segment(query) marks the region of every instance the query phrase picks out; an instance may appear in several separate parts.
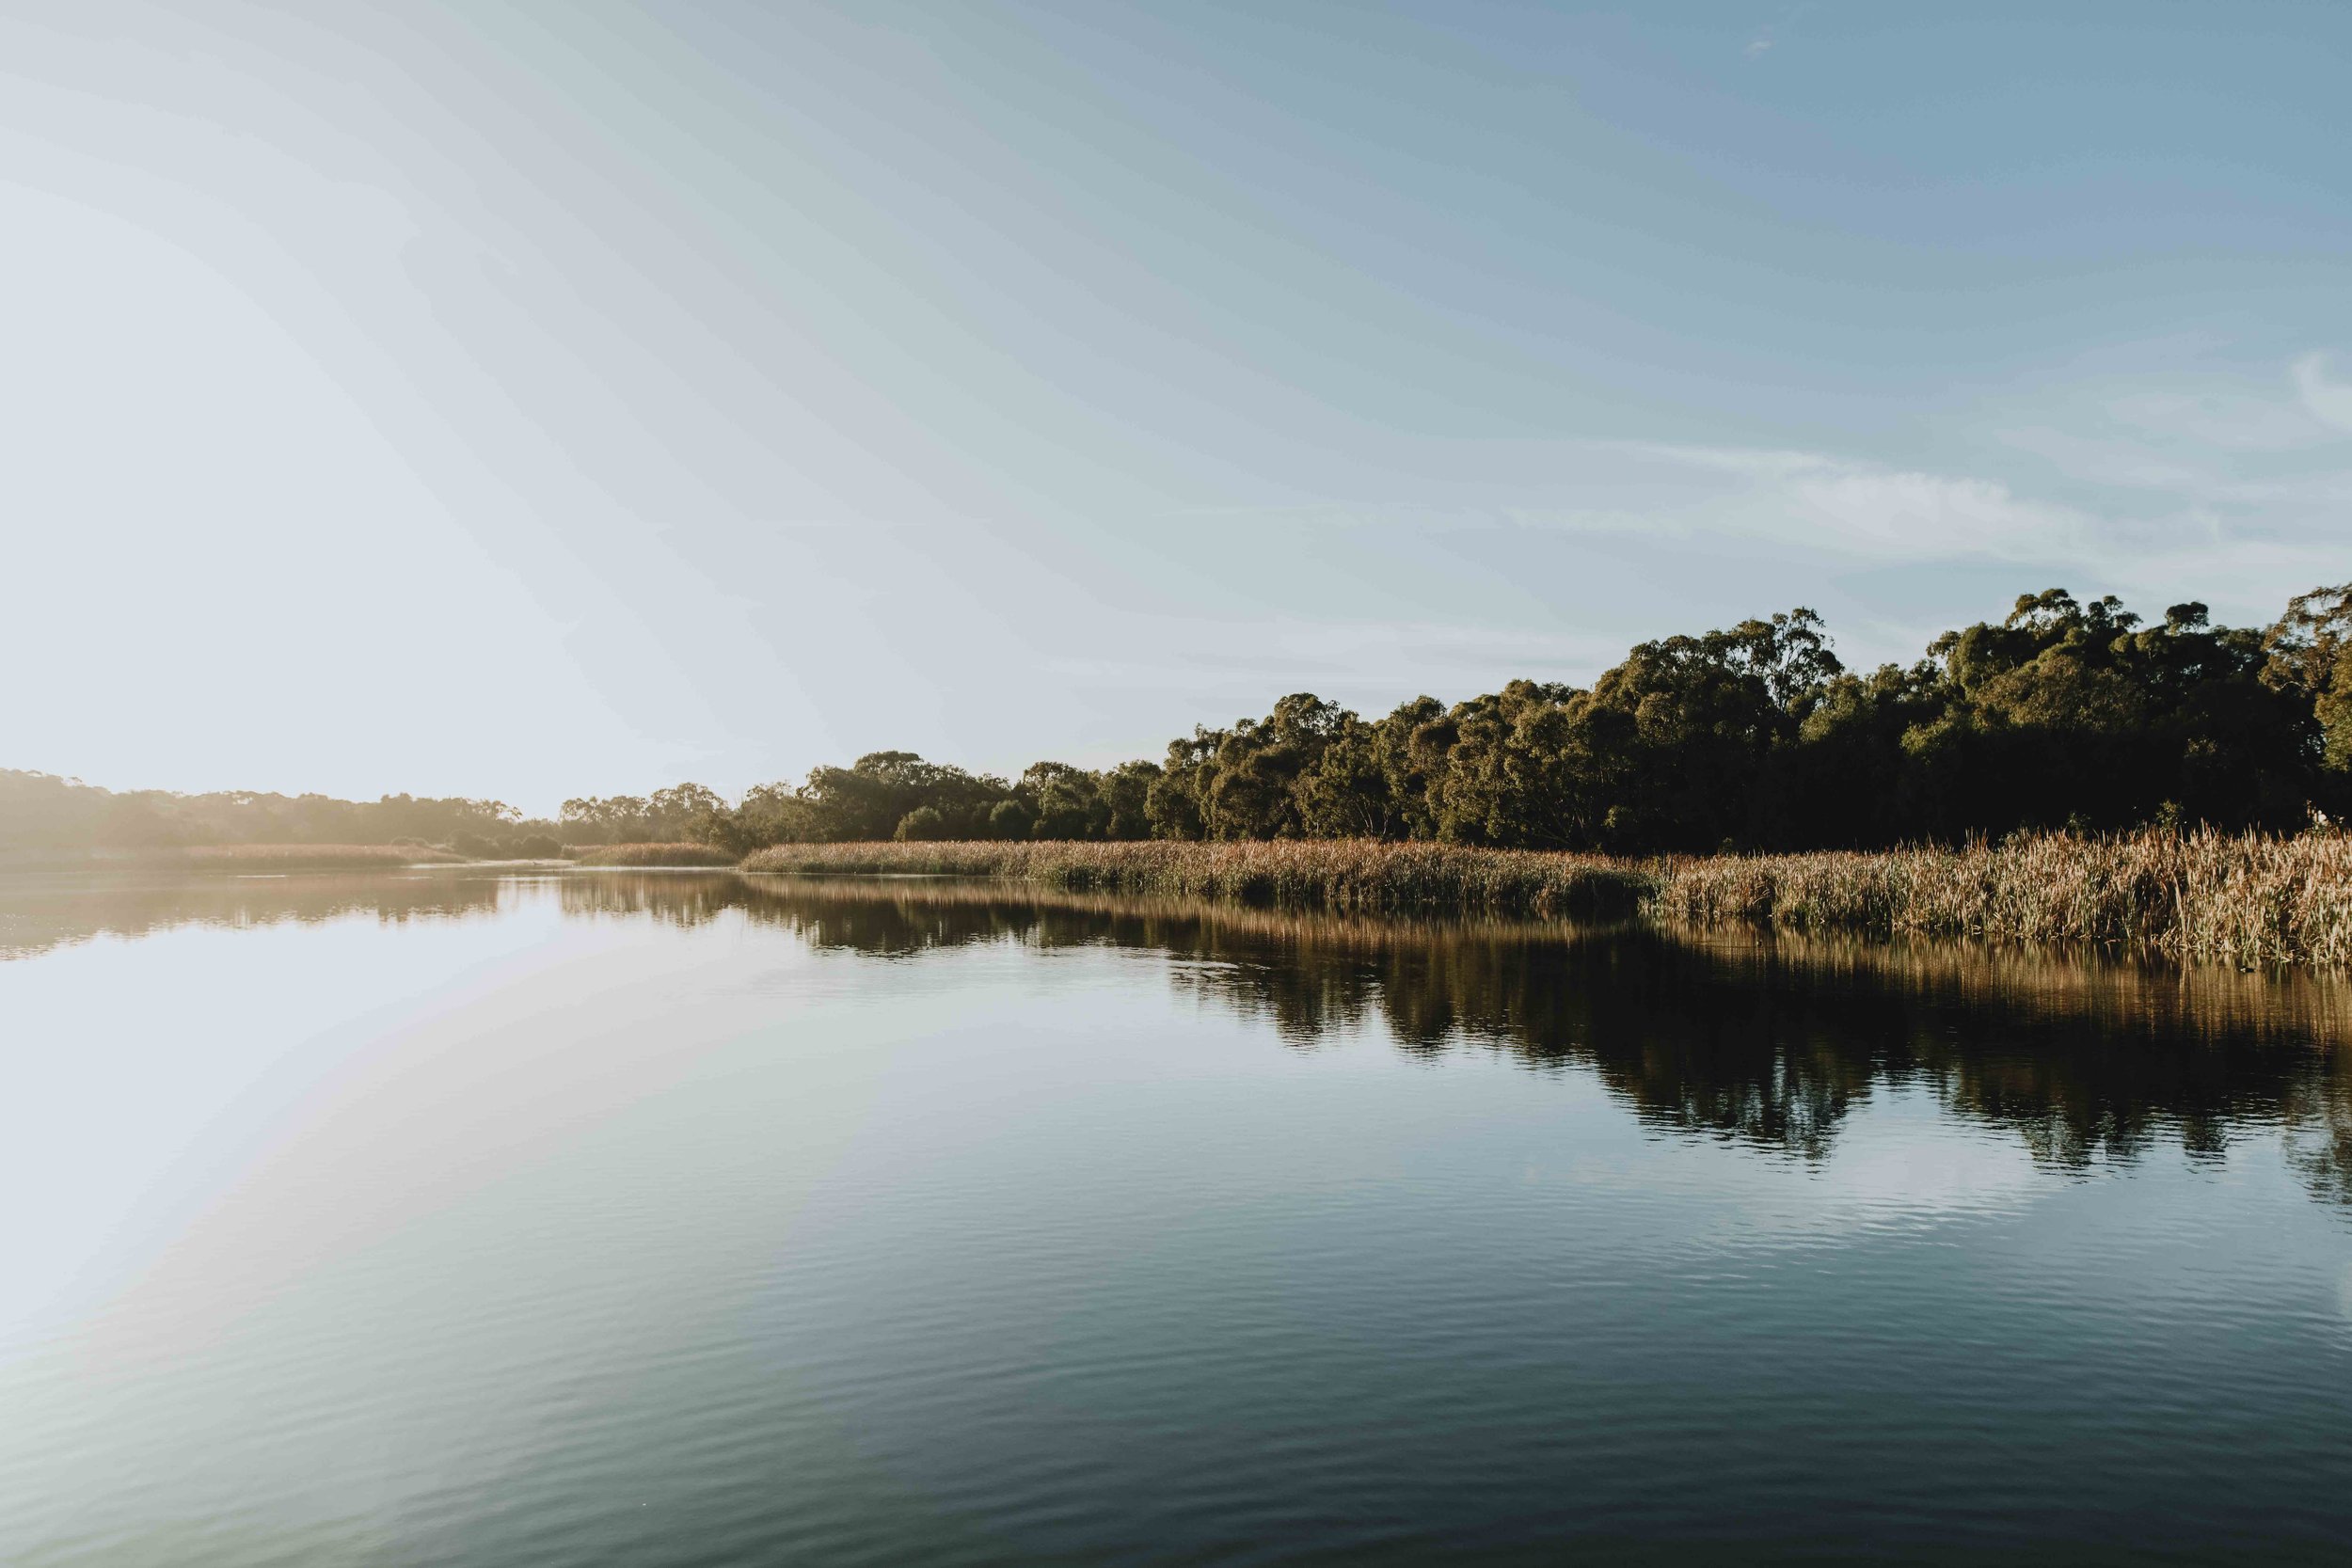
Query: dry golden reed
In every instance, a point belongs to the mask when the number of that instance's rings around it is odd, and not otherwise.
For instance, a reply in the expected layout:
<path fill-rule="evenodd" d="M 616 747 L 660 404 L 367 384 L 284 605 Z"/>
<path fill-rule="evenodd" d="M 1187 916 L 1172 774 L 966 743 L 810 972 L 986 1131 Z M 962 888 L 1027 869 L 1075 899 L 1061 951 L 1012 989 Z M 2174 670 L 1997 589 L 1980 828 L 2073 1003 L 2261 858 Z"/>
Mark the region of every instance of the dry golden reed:
<path fill-rule="evenodd" d="M 1073 892 L 1118 892 L 1313 906 L 1343 911 L 1438 910 L 1548 914 L 1629 914 L 1635 912 L 1647 880 L 1638 869 L 1599 857 L 1366 841 L 1279 840 L 1204 844 L 1181 842 L 961 842 L 778 846 L 751 855 L 743 869 L 771 872 L 946 875 L 1015 878 Z"/>
<path fill-rule="evenodd" d="M 1959 937 L 2018 942 L 2094 942 L 2182 959 L 2249 965 L 2352 963 L 2352 839 L 2318 834 L 2288 838 L 2153 831 L 2104 838 L 2051 833 L 1967 847 L 1620 861 L 1593 856 L 1358 841 L 1073 843 L 908 843 L 777 846 L 744 861 L 746 871 L 1009 877 L 1067 890 L 1174 895 L 1370 911 L 1436 910 L 1558 916 L 1643 913 L 1698 924 L 1762 923 L 1791 929 Z"/>
<path fill-rule="evenodd" d="M 1650 909 L 1664 917 L 1702 923 L 1763 922 L 1791 928 L 1967 937 L 2023 942 L 2090 942 L 2174 958 L 2250 966 L 2288 963 L 2340 965 L 2352 960 L 2352 840 L 2328 833 L 2290 837 L 2152 831 L 2108 837 L 2040 834 L 1956 849 L 1931 848 L 1684 859 L 1661 866 Z"/>
<path fill-rule="evenodd" d="M 711 867 L 735 865 L 738 857 L 728 852 L 705 844 L 687 842 L 621 844 L 585 848 L 578 853 L 575 863 L 584 866 L 660 867 Z"/>

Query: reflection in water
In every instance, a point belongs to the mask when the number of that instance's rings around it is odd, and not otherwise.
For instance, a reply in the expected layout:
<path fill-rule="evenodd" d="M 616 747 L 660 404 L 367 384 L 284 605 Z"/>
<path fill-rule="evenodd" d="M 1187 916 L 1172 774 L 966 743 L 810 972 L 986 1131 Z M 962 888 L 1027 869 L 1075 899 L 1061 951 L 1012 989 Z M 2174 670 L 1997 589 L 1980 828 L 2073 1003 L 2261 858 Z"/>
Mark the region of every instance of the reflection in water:
<path fill-rule="evenodd" d="M 499 909 L 502 886 L 511 898 L 517 880 L 436 871 L 293 874 L 231 876 L 165 872 L 0 874 L 0 961 L 31 957 L 55 947 L 105 936 L 132 937 L 188 925 L 238 928 L 290 923 L 311 924 L 358 913 L 372 913 L 386 925 L 492 912 Z"/>
<path fill-rule="evenodd" d="M 1851 1112 L 1879 1091 L 1922 1086 L 1949 1110 L 2011 1130 L 2041 1161 L 2066 1169 L 2131 1160 L 2168 1141 L 2195 1158 L 2219 1156 L 2233 1136 L 2277 1131 L 2313 1194 L 2352 1205 L 2352 987 L 2328 974 L 2266 975 L 1954 944 L 1897 943 L 1496 921 L 1348 918 L 1169 900 L 1140 900 L 925 879 L 814 879 L 691 872 L 599 872 L 531 879 L 460 871 L 254 879 L 10 879 L 0 890 L 0 955 L 20 956 L 91 936 L 197 923 L 239 927 L 369 913 L 387 923 L 485 913 L 552 880 L 568 917 L 647 917 L 689 928 L 730 915 L 788 929 L 814 947 L 898 958 L 981 942 L 1017 942 L 1042 950 L 1106 946 L 1168 955 L 1173 985 L 1274 1026 L 1285 1041 L 1307 1047 L 1378 1025 L 1406 1051 L 1504 1050 L 1534 1068 L 1584 1067 L 1650 1125 L 1806 1160 L 1824 1157 Z"/>

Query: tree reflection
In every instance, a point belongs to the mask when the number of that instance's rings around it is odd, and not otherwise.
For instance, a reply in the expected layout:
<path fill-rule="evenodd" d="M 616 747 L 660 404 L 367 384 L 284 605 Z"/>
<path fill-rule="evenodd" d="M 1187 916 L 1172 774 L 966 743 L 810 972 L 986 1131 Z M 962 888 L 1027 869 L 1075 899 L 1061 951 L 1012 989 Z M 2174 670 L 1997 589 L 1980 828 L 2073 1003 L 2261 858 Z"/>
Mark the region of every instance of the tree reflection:
<path fill-rule="evenodd" d="M 966 883 L 703 878 L 701 893 L 565 882 L 565 896 L 586 905 L 670 898 L 702 911 L 709 899 L 787 927 L 815 946 L 896 958 L 972 943 L 1012 941 L 1042 949 L 1097 946 L 1166 954 L 1170 985 L 1270 1024 L 1282 1038 L 1304 1047 L 1378 1031 L 1406 1052 L 1502 1051 L 1535 1068 L 1581 1066 L 1649 1125 L 1805 1160 L 1826 1155 L 1852 1108 L 1889 1089 L 1924 1088 L 1953 1112 L 2007 1128 L 2041 1161 L 2068 1169 L 2136 1159 L 2161 1144 L 2210 1157 L 2239 1136 L 2285 1127 L 2292 1159 L 2316 1195 L 2352 1203 L 2352 987 L 2333 976 L 2253 974 L 1956 944 L 1899 944 L 1482 921 L 1389 921 L 1044 893 Z"/>

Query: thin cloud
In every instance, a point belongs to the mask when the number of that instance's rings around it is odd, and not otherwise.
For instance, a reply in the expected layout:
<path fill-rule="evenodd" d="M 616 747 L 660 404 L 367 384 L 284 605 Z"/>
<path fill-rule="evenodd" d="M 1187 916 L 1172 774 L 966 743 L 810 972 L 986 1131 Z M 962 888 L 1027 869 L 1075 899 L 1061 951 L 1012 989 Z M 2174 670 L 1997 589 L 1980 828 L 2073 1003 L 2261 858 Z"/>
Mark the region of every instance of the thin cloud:
<path fill-rule="evenodd" d="M 1776 34 L 1795 22 L 1812 8 L 1809 4 L 1801 4 L 1788 8 L 1776 22 L 1759 25 L 1743 49 L 1744 56 L 1751 59 L 1759 57 L 1776 46 Z"/>
<path fill-rule="evenodd" d="M 2312 353 L 2286 367 L 2279 382 L 2225 379 L 2210 382 L 2080 391 L 2057 404 L 2029 409 L 1989 433 L 2001 446 L 2040 458 L 2063 483 L 2110 492 L 2104 501 L 2111 513 L 2197 519 L 2221 532 L 2256 540 L 2291 532 L 2338 549 L 2346 542 L 2344 505 L 2352 494 L 2352 454 L 2344 444 L 2352 428 L 2352 388 L 2327 377 L 2323 356 Z"/>
<path fill-rule="evenodd" d="M 2327 375 L 2326 356 L 2313 352 L 2296 361 L 2293 367 L 2293 378 L 2304 406 L 2312 416 L 2337 430 L 2352 433 L 2352 387 L 2329 380 Z"/>
<path fill-rule="evenodd" d="M 2109 525 L 2079 508 L 2019 496 L 1999 481 L 1893 467 L 1820 452 L 1658 443 L 1593 443 L 1591 451 L 1618 459 L 1617 471 L 1591 486 L 1625 497 L 1615 504 L 1524 507 L 1511 513 L 1521 523 L 1612 531 L 1675 533 L 1765 543 L 1879 561 L 1930 560 L 1972 555 L 2021 561 L 2055 561 L 2079 554 Z"/>

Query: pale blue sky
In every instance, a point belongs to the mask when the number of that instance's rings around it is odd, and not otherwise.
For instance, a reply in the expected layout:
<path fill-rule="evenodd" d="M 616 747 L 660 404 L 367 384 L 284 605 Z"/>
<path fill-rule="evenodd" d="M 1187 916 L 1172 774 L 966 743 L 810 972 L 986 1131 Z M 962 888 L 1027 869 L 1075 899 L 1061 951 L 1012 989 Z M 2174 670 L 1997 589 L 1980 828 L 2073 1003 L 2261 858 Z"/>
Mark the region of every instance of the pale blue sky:
<path fill-rule="evenodd" d="M 1586 682 L 1634 641 L 1812 603 L 1851 663 L 1915 656 L 1929 634 L 2051 583 L 2267 622 L 2289 594 L 2352 570 L 2352 6 L 123 6 L 95 1 L 0 9 L 0 441 L 8 475 L 0 760 L 115 784 L 496 794 L 528 806 L 695 778 L 730 791 L 884 745 L 1008 772 L 1041 756 L 1099 765 L 1310 688 L 1375 712 L 1420 691 L 1455 700 L 1520 674 Z"/>

